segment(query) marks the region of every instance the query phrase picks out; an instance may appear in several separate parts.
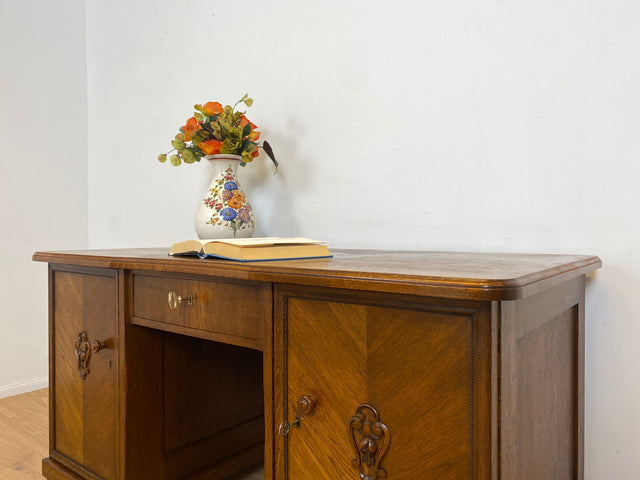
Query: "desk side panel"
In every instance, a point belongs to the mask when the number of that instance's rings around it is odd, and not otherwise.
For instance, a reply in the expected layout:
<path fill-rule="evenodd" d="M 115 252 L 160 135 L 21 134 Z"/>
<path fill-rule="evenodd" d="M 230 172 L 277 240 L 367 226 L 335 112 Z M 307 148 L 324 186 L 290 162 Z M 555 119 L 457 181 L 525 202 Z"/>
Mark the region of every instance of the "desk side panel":
<path fill-rule="evenodd" d="M 584 277 L 580 277 L 522 300 L 500 303 L 501 353 L 501 426 L 500 439 L 501 461 L 501 479 L 517 478 L 523 480 L 546 478 L 561 480 L 581 480 L 583 475 L 584 371 Z"/>
<path fill-rule="evenodd" d="M 51 366 L 51 458 L 90 478 L 96 475 L 107 480 L 116 480 L 117 476 L 117 415 L 118 411 L 117 394 L 118 363 L 117 358 L 117 285 L 116 272 L 112 270 L 61 266 L 52 270 L 50 278 L 51 310 L 50 328 Z M 92 345 L 97 342 L 104 342 L 103 348 L 91 350 Z"/>

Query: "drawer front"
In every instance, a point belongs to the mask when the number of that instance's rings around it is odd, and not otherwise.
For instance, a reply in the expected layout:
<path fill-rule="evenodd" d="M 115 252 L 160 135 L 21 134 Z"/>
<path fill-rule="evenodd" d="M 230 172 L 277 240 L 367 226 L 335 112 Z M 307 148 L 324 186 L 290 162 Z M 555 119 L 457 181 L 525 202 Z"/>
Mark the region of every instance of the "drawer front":
<path fill-rule="evenodd" d="M 134 274 L 133 279 L 133 320 L 144 320 L 245 339 L 261 343 L 266 323 L 271 315 L 271 293 L 270 284 L 252 283 L 234 283 L 223 279 L 219 281 L 197 280 L 142 274 Z"/>

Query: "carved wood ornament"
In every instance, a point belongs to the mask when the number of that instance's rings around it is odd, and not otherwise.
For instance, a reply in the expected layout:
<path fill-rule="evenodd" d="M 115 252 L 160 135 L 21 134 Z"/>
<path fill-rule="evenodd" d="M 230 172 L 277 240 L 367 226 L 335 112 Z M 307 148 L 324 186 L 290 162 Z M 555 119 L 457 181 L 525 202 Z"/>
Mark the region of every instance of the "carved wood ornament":
<path fill-rule="evenodd" d="M 352 466 L 358 470 L 362 480 L 374 480 L 387 478 L 387 473 L 384 469 L 380 468 L 380 463 L 390 444 L 390 433 L 388 427 L 380 421 L 380 417 L 375 407 L 367 404 L 361 404 L 356 411 L 356 415 L 349 420 L 348 425 L 348 433 L 351 439 L 355 453 L 355 457 L 352 461 Z"/>
<path fill-rule="evenodd" d="M 87 333 L 82 330 L 78 335 L 75 344 L 75 352 L 78 362 L 78 371 L 80 376 L 82 380 L 85 380 L 87 375 L 89 372 L 89 361 L 91 354 L 90 342 L 89 344 Z"/>

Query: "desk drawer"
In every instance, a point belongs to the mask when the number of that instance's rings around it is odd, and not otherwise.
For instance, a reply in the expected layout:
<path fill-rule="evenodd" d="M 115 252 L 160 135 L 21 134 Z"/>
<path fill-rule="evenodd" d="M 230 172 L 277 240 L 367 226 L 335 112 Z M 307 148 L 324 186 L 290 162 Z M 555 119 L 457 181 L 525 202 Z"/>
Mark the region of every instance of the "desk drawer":
<path fill-rule="evenodd" d="M 261 344 L 265 326 L 271 314 L 271 290 L 269 284 L 253 283 L 234 283 L 222 278 L 220 281 L 198 280 L 143 274 L 133 274 L 133 317 L 134 323 L 144 324 L 148 321 L 199 330 L 200 331 L 251 340 Z M 198 336 L 211 337 L 207 334 Z"/>

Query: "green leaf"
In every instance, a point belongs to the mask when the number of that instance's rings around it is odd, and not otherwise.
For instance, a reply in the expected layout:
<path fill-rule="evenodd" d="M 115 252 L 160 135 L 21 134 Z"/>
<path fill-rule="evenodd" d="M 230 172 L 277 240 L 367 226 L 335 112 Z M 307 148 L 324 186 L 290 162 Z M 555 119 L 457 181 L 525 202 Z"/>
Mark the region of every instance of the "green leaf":
<path fill-rule="evenodd" d="M 196 161 L 196 157 L 194 153 L 191 149 L 185 148 L 181 153 L 182 159 L 185 163 L 190 164 L 194 163 Z"/>
<path fill-rule="evenodd" d="M 223 142 L 223 143 L 220 149 L 220 153 L 223 154 L 235 154 L 235 148 L 232 146 Z"/>
<path fill-rule="evenodd" d="M 241 150 L 242 152 L 246 152 L 250 154 L 254 152 L 257 148 L 258 144 L 247 139 L 243 139 L 241 146 Z"/>
<path fill-rule="evenodd" d="M 160 154 L 158 157 L 158 161 L 162 163 L 166 162 L 167 158 L 166 154 Z"/>
<path fill-rule="evenodd" d="M 177 155 L 172 155 L 170 159 L 171 166 L 172 165 L 177 167 L 181 164 L 181 160 L 179 156 Z"/>
<path fill-rule="evenodd" d="M 251 126 L 252 125 L 248 124 L 244 126 L 241 137 L 243 138 L 248 136 L 251 132 Z"/>
<path fill-rule="evenodd" d="M 210 134 L 214 133 L 213 132 L 213 129 L 211 125 L 211 123 L 206 123 L 206 122 L 201 124 L 202 128 L 201 132 L 206 132 Z"/>
<path fill-rule="evenodd" d="M 247 98 L 242 101 L 248 106 L 246 107 L 251 107 L 253 103 L 253 99 L 249 98 Z"/>
<path fill-rule="evenodd" d="M 203 122 L 205 118 L 205 117 L 202 113 L 196 112 L 194 115 L 194 116 L 198 122 Z"/>

